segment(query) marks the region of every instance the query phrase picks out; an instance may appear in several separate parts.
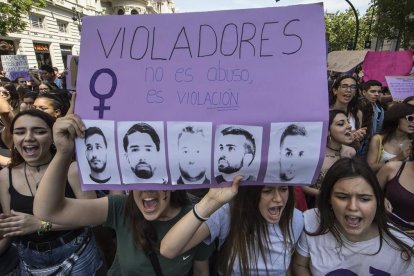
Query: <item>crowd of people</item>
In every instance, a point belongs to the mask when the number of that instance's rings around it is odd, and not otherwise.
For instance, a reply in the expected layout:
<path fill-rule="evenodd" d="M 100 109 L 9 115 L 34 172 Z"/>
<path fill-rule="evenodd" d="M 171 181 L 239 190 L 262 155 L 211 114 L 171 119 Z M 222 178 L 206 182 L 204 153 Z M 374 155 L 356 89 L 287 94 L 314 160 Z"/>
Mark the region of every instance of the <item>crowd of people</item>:
<path fill-rule="evenodd" d="M 11 80 L 0 76 L 0 119 L 2 128 L 0 147 L 0 272 L 6 275 L 257 275 L 414 275 L 414 217 L 410 210 L 414 205 L 414 164 L 413 159 L 414 97 L 410 97 L 401 102 L 394 102 L 380 81 L 374 80 L 363 82 L 351 75 L 340 75 L 330 79 L 328 132 L 322 165 L 316 183 L 311 186 L 267 185 L 241 186 L 242 176 L 235 176 L 230 187 L 212 188 L 199 194 L 199 199 L 184 191 L 132 191 L 128 193 L 104 193 L 81 190 L 77 163 L 74 154 L 74 141 L 76 137 L 84 138 L 86 128 L 80 117 L 73 113 L 75 95 L 63 90 L 64 83 L 50 66 L 42 66 L 29 82 L 22 78 Z"/>

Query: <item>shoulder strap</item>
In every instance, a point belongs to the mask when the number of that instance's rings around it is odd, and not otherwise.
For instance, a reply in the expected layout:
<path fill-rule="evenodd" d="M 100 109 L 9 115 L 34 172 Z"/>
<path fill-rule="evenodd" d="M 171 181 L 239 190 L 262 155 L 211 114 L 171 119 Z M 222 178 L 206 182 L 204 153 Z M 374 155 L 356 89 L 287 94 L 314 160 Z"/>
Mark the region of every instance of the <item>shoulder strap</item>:
<path fill-rule="evenodd" d="M 148 253 L 148 256 L 150 260 L 156 275 L 157 276 L 163 276 L 162 272 L 157 255 L 157 254 L 152 251 Z"/>
<path fill-rule="evenodd" d="M 406 161 L 402 162 L 402 164 L 399 169 L 395 177 L 396 179 L 400 179 L 399 178 L 405 166 L 406 162 L 404 162 Z"/>
<path fill-rule="evenodd" d="M 12 170 L 9 166 L 8 168 L 9 174 L 9 190 L 12 186 Z"/>

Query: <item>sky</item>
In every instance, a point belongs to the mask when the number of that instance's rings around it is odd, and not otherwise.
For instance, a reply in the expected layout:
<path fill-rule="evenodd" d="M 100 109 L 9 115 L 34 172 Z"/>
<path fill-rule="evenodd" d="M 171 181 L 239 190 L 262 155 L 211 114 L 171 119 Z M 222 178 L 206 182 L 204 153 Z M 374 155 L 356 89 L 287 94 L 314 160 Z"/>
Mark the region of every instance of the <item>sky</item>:
<path fill-rule="evenodd" d="M 333 13 L 337 11 L 344 11 L 350 7 L 348 3 L 344 0 L 324 0 L 326 1 L 318 0 L 280 0 L 277 4 L 275 0 L 174 0 L 177 12 L 191 12 L 208 11 L 219 10 L 238 9 L 253 8 L 268 7 L 283 6 L 303 4 L 322 2 L 324 3 L 324 10 L 330 13 Z M 365 13 L 370 4 L 371 0 L 349 0 L 359 12 L 361 16 Z"/>

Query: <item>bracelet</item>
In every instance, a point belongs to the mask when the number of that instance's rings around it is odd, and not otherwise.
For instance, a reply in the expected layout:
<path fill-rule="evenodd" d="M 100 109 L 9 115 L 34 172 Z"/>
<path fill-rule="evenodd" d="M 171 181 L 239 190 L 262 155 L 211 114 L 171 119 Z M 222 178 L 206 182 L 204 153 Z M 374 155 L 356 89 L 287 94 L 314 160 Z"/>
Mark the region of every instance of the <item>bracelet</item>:
<path fill-rule="evenodd" d="M 37 231 L 38 236 L 39 235 L 42 235 L 47 232 L 51 231 L 52 227 L 52 223 L 47 221 L 43 221 L 42 219 L 41 224 L 40 228 Z"/>
<path fill-rule="evenodd" d="M 193 213 L 194 215 L 199 221 L 204 222 L 208 220 L 208 218 L 203 217 L 198 214 L 197 208 L 197 204 L 195 204 L 193 208 Z"/>

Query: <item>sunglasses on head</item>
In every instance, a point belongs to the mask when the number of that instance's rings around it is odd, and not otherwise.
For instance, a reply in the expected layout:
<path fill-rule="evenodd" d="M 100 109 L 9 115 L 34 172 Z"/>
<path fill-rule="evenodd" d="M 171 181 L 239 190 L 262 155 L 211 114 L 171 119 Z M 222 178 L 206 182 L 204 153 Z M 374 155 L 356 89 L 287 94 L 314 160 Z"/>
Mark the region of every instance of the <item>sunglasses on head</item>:
<path fill-rule="evenodd" d="M 408 122 L 414 122 L 414 115 L 408 115 L 406 116 L 405 117 Z"/>

